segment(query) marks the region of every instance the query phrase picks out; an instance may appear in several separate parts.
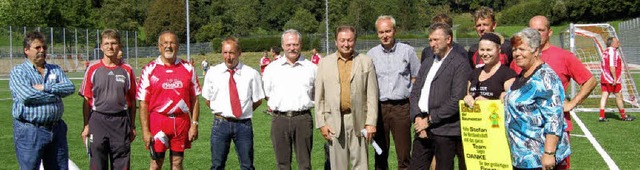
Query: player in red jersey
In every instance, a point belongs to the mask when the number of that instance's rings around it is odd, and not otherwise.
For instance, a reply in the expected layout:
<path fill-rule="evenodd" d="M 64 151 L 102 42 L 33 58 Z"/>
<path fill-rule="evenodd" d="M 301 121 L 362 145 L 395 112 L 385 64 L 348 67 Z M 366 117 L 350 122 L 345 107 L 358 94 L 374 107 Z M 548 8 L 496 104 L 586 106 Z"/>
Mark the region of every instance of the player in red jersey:
<path fill-rule="evenodd" d="M 616 104 L 619 110 L 621 116 L 621 120 L 626 121 L 631 121 L 635 120 L 635 116 L 626 115 L 625 113 L 623 99 L 621 92 L 620 94 L 622 79 L 621 81 L 622 66 L 622 62 L 618 48 L 620 44 L 618 39 L 613 37 L 609 37 L 606 42 L 607 47 L 606 51 L 603 52 L 603 56 L 601 64 L 601 84 L 602 92 L 600 104 L 600 113 L 599 122 L 607 122 L 604 109 L 608 98 L 610 93 L 614 93 L 616 100 Z"/>
<path fill-rule="evenodd" d="M 267 65 L 269 65 L 271 62 L 270 58 L 269 60 L 268 52 L 266 51 L 262 53 L 264 54 L 263 55 L 259 62 L 260 64 L 261 69 L 261 73 L 263 73 Z"/>
<path fill-rule="evenodd" d="M 120 34 L 116 31 L 112 29 L 106 29 L 101 34 L 100 48 L 104 55 L 101 60 L 88 66 L 79 93 L 84 99 L 83 108 L 84 124 L 84 128 L 81 134 L 83 140 L 88 142 L 90 152 L 90 169 L 128 169 L 130 168 L 130 143 L 136 138 L 135 122 L 136 104 L 135 100 L 136 90 L 135 76 L 130 65 L 124 63 L 121 59 L 121 49 Z"/>
<path fill-rule="evenodd" d="M 179 46 L 179 42 L 177 37 L 174 33 L 166 31 L 160 34 L 158 45 L 160 51 L 160 55 L 157 59 L 152 61 L 143 68 L 138 85 L 137 99 L 140 100 L 140 118 L 145 146 L 152 150 L 152 157 L 150 169 L 162 169 L 165 151 L 169 148 L 170 152 L 171 169 L 182 169 L 182 163 L 184 156 L 184 150 L 190 147 L 191 142 L 197 139 L 198 135 L 198 131 L 199 105 L 197 96 L 202 92 L 196 74 L 196 70 L 192 64 L 184 60 L 177 58 L 177 53 Z M 153 146 L 149 144 L 153 142 Z"/>
<path fill-rule="evenodd" d="M 314 48 L 313 47 L 312 52 L 311 62 L 317 65 L 321 59 L 323 57 L 320 55 L 321 54 L 317 52 L 316 48 Z"/>

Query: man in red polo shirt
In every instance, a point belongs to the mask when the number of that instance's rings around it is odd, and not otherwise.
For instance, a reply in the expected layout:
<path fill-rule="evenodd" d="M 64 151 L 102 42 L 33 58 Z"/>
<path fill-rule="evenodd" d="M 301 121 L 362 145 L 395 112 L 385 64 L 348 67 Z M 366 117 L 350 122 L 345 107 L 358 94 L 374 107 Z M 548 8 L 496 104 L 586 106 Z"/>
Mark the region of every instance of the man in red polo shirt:
<path fill-rule="evenodd" d="M 184 150 L 190 147 L 191 142 L 197 139 L 198 133 L 199 104 L 197 97 L 201 91 L 194 66 L 190 63 L 177 57 L 179 42 L 177 37 L 174 33 L 166 31 L 160 34 L 158 42 L 158 47 L 160 51 L 160 56 L 156 59 L 152 61 L 143 68 L 138 85 L 138 92 L 136 97 L 140 102 L 140 119 L 142 128 L 143 138 L 146 147 L 153 148 L 157 156 L 152 158 L 150 165 L 150 169 L 161 169 L 164 161 L 165 150 L 171 150 L 170 157 L 172 169 L 182 169 L 182 161 L 184 157 Z M 152 140 L 154 145 L 150 145 Z"/>
<path fill-rule="evenodd" d="M 564 117 L 567 123 L 567 127 L 565 131 L 569 133 L 573 129 L 569 112 L 586 98 L 594 88 L 596 86 L 597 82 L 590 72 L 575 55 L 568 51 L 564 50 L 561 48 L 550 44 L 549 39 L 553 32 L 551 28 L 548 19 L 544 16 L 535 16 L 529 20 L 529 27 L 537 30 L 541 35 L 541 42 L 542 52 L 541 59 L 553 69 L 560 79 L 565 90 L 566 90 L 571 79 L 577 82 L 580 86 L 578 93 L 572 97 L 567 95 L 571 100 L 567 99 L 565 100 L 564 109 Z M 523 70 L 512 62 L 510 67 L 518 74 Z M 570 168 L 569 157 L 567 157 L 566 162 L 558 166 L 568 169 Z"/>

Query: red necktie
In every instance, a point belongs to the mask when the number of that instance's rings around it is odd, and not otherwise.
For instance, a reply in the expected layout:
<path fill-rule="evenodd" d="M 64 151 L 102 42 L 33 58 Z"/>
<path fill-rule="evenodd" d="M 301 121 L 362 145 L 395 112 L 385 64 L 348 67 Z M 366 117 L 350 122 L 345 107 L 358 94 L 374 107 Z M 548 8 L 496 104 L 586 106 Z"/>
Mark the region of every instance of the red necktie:
<path fill-rule="evenodd" d="M 238 93 L 235 80 L 234 81 L 233 75 L 235 74 L 235 70 L 231 69 L 229 69 L 230 76 L 229 79 L 229 89 L 230 101 L 233 114 L 236 118 L 240 118 L 241 114 L 242 116 L 242 111 Z"/>

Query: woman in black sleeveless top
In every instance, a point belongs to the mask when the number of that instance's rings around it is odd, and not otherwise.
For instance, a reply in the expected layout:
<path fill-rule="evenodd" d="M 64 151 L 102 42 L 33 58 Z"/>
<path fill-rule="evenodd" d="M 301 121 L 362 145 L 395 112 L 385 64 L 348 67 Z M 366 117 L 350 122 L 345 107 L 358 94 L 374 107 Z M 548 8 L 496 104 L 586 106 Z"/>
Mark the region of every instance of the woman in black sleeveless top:
<path fill-rule="evenodd" d="M 509 88 L 515 79 L 516 73 L 509 68 L 499 63 L 500 46 L 503 40 L 499 35 L 492 33 L 486 33 L 480 38 L 478 54 L 485 64 L 482 66 L 473 70 L 469 78 L 468 85 L 468 93 L 464 98 L 465 103 L 469 106 L 472 107 L 476 100 L 502 100 L 505 93 L 505 89 Z"/>

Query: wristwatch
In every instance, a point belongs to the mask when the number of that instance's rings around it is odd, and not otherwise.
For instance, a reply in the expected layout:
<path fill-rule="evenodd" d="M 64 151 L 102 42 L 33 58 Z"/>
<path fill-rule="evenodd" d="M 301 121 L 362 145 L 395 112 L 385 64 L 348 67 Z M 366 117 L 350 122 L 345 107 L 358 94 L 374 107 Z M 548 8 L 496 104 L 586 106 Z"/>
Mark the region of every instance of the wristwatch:
<path fill-rule="evenodd" d="M 192 124 L 197 125 L 199 125 L 198 121 L 192 121 Z"/>
<path fill-rule="evenodd" d="M 557 152 L 550 152 L 544 151 L 544 154 L 549 155 L 555 156 L 555 153 Z"/>

